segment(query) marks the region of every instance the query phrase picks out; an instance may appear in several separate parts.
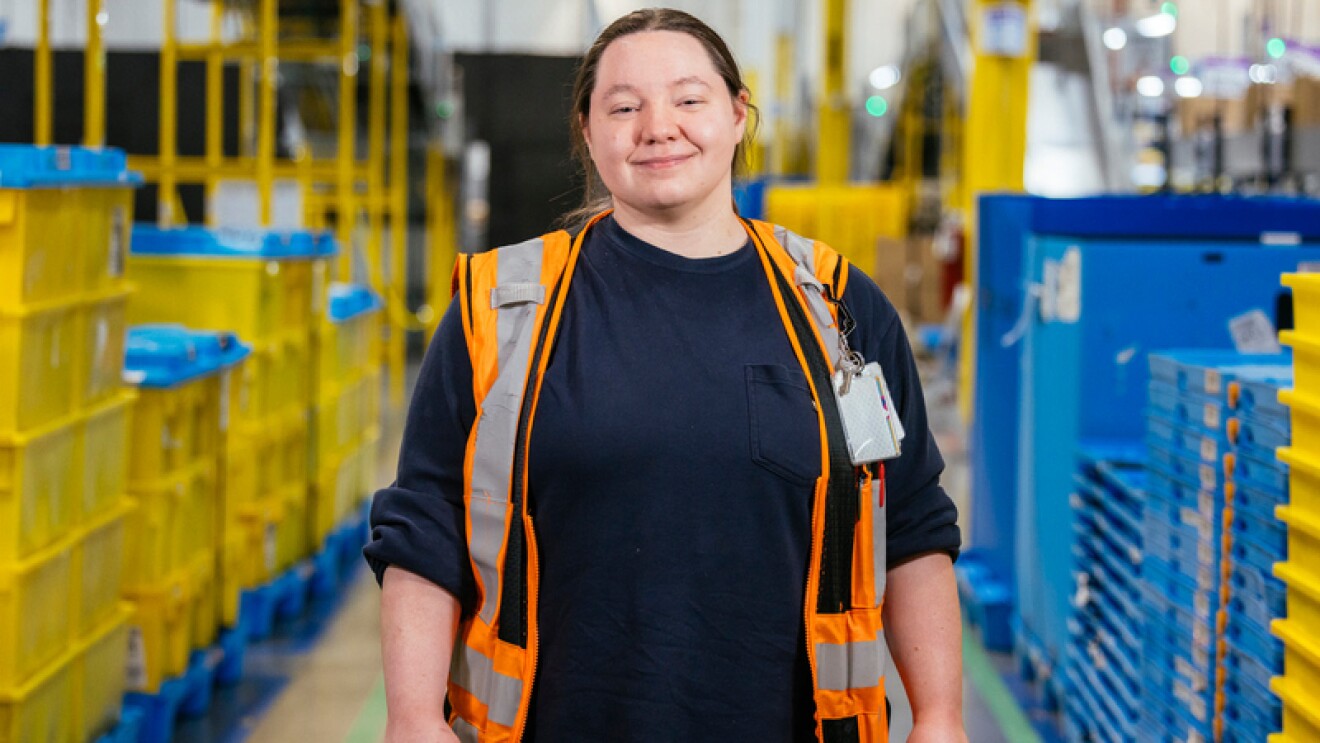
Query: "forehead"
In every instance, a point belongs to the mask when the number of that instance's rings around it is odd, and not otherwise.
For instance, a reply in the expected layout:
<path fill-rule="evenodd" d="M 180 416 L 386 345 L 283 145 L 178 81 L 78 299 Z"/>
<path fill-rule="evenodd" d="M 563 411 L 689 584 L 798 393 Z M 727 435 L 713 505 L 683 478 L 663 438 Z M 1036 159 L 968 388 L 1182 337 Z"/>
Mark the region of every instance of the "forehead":
<path fill-rule="evenodd" d="M 721 79 L 706 49 L 700 41 L 686 33 L 670 31 L 646 31 L 622 37 L 610 43 L 603 53 L 597 67 L 595 93 L 599 95 L 614 86 L 627 85 L 639 87 L 667 86 L 674 81 L 695 76 L 713 87 L 721 87 Z"/>

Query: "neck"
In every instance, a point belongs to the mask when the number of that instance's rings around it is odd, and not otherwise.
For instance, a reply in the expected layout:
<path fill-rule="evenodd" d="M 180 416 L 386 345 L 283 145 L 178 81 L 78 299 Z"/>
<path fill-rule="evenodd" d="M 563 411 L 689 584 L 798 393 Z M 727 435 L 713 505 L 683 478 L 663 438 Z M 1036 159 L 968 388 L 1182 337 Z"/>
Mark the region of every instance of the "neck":
<path fill-rule="evenodd" d="M 726 198 L 721 202 L 707 204 L 680 212 L 642 210 L 616 202 L 613 216 L 622 228 L 638 238 L 667 251 L 688 258 L 708 258 L 735 252 L 747 242 L 748 234 L 733 210 L 731 198 Z"/>

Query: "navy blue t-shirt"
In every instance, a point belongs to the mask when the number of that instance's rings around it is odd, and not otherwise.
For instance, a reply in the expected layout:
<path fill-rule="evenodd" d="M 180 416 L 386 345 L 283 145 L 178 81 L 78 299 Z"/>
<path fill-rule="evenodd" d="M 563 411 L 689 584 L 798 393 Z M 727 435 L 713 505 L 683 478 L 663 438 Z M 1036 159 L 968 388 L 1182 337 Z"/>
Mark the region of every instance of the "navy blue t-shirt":
<path fill-rule="evenodd" d="M 536 528 L 540 561 L 538 674 L 526 740 L 547 743 L 588 740 L 803 741 L 813 739 L 813 708 L 803 625 L 804 594 L 810 545 L 812 485 L 820 470 L 818 422 L 807 383 L 773 303 L 770 287 L 753 244 L 716 258 L 688 259 L 646 244 L 606 217 L 586 235 L 545 379 L 530 439 L 528 502 Z M 474 585 L 463 537 L 462 471 L 464 448 L 475 414 L 471 368 L 456 307 L 450 307 L 427 353 L 407 421 L 396 483 L 376 494 L 367 557 L 379 577 L 390 563 L 432 579 L 473 610 Z M 854 268 L 843 298 L 858 320 L 852 346 L 885 369 L 907 432 L 902 457 L 886 464 L 889 565 L 932 550 L 956 554 L 960 541 L 954 506 L 937 482 L 944 465 L 929 433 L 915 366 L 897 314 L 872 281 Z"/>

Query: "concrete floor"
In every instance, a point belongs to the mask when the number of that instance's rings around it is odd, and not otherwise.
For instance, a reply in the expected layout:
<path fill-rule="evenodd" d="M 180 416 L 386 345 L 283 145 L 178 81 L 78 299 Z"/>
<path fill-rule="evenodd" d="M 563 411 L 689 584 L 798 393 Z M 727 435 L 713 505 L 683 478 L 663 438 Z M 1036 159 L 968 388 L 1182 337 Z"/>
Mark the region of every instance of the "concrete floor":
<path fill-rule="evenodd" d="M 271 641 L 249 652 L 248 677 L 238 689 L 222 691 L 209 718 L 185 722 L 175 739 L 181 743 L 237 742 L 274 743 L 302 740 L 330 743 L 375 743 L 382 738 L 385 716 L 379 645 L 378 589 L 368 571 L 361 568 L 336 607 L 324 607 L 302 625 L 285 630 Z M 948 375 L 928 363 L 926 388 L 932 423 L 947 463 L 944 485 L 967 518 L 967 471 L 965 451 Z M 993 715 L 986 691 L 974 684 L 970 673 L 964 684 L 965 722 L 972 743 L 1001 743 L 1010 740 L 1001 729 L 1003 694 L 990 694 L 999 699 L 1000 716 Z M 891 665 L 887 671 L 892 704 L 891 740 L 905 741 L 911 729 L 911 712 L 897 672 Z M 383 447 L 381 482 L 391 480 L 397 441 Z M 991 664 L 1000 671 L 1006 667 L 1006 659 L 994 657 Z M 1012 743 L 1035 739 L 1018 733 Z"/>

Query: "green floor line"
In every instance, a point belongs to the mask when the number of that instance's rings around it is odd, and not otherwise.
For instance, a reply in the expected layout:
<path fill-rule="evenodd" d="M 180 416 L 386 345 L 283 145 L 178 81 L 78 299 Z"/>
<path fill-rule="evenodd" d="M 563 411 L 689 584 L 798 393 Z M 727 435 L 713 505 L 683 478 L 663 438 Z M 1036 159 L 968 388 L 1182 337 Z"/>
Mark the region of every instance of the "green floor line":
<path fill-rule="evenodd" d="M 994 667 L 982 646 L 974 638 L 971 628 L 964 624 L 962 645 L 964 672 L 975 687 L 998 724 L 1005 738 L 1014 743 L 1041 743 L 1042 739 L 1030 723 Z"/>
<path fill-rule="evenodd" d="M 345 738 L 343 743 L 378 743 L 382 740 L 385 730 L 387 719 L 387 709 L 383 676 L 381 676 L 375 685 L 371 694 L 364 705 Z"/>

